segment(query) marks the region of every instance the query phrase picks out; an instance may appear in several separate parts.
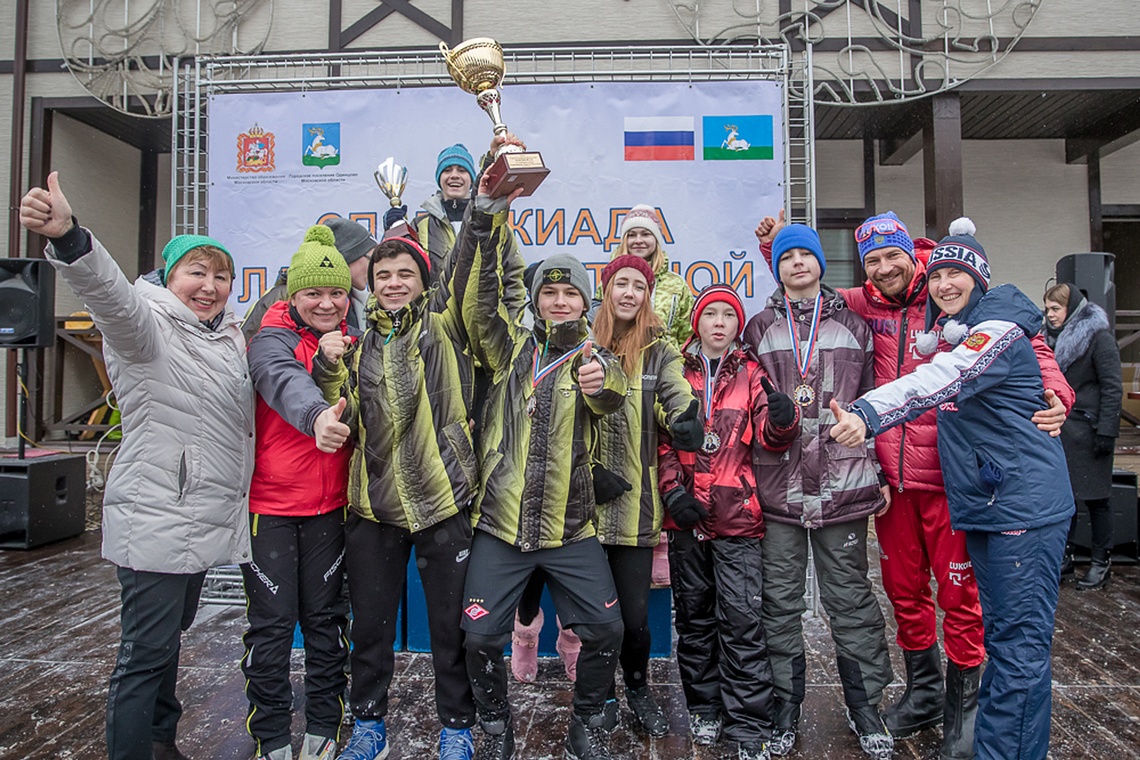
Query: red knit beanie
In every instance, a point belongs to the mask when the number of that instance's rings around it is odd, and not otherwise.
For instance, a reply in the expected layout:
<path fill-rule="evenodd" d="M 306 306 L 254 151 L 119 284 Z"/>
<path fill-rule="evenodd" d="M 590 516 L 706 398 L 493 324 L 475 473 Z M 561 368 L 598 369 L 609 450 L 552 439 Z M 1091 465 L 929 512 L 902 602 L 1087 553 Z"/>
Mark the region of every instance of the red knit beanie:
<path fill-rule="evenodd" d="M 698 294 L 691 315 L 691 326 L 694 334 L 699 334 L 698 325 L 700 316 L 704 309 L 712 303 L 721 302 L 729 304 L 737 314 L 738 320 L 738 326 L 736 338 L 740 337 L 745 325 L 745 315 L 743 305 L 738 294 L 731 286 L 723 284 L 715 284 L 707 287 Z"/>
<path fill-rule="evenodd" d="M 602 269 L 601 277 L 603 292 L 613 277 L 620 270 L 624 268 L 631 268 L 640 272 L 646 279 L 650 290 L 654 288 L 655 279 L 654 274 L 648 262 L 639 256 L 631 254 L 624 254 L 613 259 Z"/>

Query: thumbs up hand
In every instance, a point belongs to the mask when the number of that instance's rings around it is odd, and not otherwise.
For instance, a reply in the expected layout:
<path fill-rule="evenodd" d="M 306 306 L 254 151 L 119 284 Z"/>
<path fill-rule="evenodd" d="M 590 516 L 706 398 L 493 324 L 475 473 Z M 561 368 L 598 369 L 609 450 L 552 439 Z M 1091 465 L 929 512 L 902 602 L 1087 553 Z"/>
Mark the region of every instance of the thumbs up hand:
<path fill-rule="evenodd" d="M 22 199 L 19 214 L 20 222 L 28 231 L 53 239 L 63 237 L 74 226 L 72 222 L 72 210 L 59 185 L 58 172 L 51 172 L 47 179 L 47 188 L 32 188 Z"/>
<path fill-rule="evenodd" d="M 352 344 L 352 339 L 338 330 L 333 330 L 321 336 L 319 343 L 319 348 L 321 353 L 329 364 L 335 364 L 342 359 L 348 346 Z"/>
<path fill-rule="evenodd" d="M 314 434 L 318 450 L 327 453 L 333 453 L 340 449 L 347 440 L 351 432 L 349 427 L 339 420 L 347 405 L 347 400 L 343 397 L 334 405 L 329 407 L 319 414 L 314 423 Z"/>
<path fill-rule="evenodd" d="M 699 417 L 699 403 L 695 398 L 683 413 L 673 420 L 670 426 L 670 430 L 673 446 L 679 450 L 693 452 L 698 451 L 703 443 L 704 435 L 704 426 Z"/>
<path fill-rule="evenodd" d="M 830 430 L 831 437 L 846 448 L 854 448 L 864 443 L 866 436 L 866 425 L 859 415 L 843 410 L 833 398 L 829 405 L 838 422 Z"/>
<path fill-rule="evenodd" d="M 796 409 L 792 400 L 787 394 L 777 391 L 767 376 L 761 377 L 761 383 L 767 397 L 768 409 L 768 419 L 777 428 L 786 429 L 792 426 L 796 420 Z"/>
<path fill-rule="evenodd" d="M 587 340 L 584 344 L 581 353 L 581 363 L 578 372 L 579 386 L 584 394 L 592 396 L 601 392 L 604 386 L 605 370 L 601 363 L 593 354 L 593 344 L 591 340 Z"/>

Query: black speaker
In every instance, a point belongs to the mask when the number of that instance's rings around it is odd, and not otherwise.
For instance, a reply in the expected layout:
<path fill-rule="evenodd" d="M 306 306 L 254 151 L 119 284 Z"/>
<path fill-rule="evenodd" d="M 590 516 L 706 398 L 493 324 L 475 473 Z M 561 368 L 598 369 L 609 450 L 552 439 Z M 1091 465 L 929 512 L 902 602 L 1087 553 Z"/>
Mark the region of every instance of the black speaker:
<path fill-rule="evenodd" d="M 42 259 L 13 258 L 0 260 L 0 347 L 13 348 L 39 348 L 50 347 L 54 341 L 55 272 L 50 263 Z"/>
<path fill-rule="evenodd" d="M 0 549 L 27 549 L 80 534 L 85 530 L 86 461 L 84 456 L 58 454 L 25 459 L 0 458 Z"/>
<path fill-rule="evenodd" d="M 1063 283 L 1075 284 L 1086 296 L 1088 300 L 1102 307 L 1107 314 L 1110 324 L 1110 331 L 1115 330 L 1116 294 L 1114 279 L 1114 255 L 1110 253 L 1092 252 L 1070 254 L 1061 258 L 1056 265 L 1056 279 L 1058 284 Z"/>

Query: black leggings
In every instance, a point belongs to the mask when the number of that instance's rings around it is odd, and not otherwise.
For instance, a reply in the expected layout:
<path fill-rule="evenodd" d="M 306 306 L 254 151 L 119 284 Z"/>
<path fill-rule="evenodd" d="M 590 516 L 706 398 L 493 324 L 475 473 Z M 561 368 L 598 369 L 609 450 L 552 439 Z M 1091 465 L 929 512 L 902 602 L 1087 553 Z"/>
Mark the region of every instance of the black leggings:
<path fill-rule="evenodd" d="M 651 637 L 648 620 L 648 603 L 652 569 L 653 547 L 604 546 L 622 611 L 624 633 L 620 658 L 624 681 L 628 689 L 639 689 L 646 686 L 651 644 Z M 538 615 L 546 575 L 542 569 L 536 569 L 532 574 L 520 601 L 518 609 L 519 623 L 529 625 Z M 615 695 L 611 685 L 610 698 Z"/>
<path fill-rule="evenodd" d="M 1092 556 L 1094 560 L 1102 562 L 1108 560 L 1114 545 L 1113 540 L 1113 526 L 1109 498 L 1099 499 L 1082 500 L 1089 512 L 1091 532 Z M 1077 523 L 1077 517 L 1075 513 L 1070 524 L 1069 541 L 1073 540 Z"/>

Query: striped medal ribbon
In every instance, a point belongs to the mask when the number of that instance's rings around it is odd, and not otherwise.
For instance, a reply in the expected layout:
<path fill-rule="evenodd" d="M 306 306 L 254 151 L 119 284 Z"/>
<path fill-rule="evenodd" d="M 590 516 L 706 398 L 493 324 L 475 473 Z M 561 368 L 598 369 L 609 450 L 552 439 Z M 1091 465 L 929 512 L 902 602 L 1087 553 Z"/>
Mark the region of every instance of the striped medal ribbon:
<path fill-rule="evenodd" d="M 817 294 L 806 348 L 802 349 L 797 336 L 791 303 L 785 293 L 785 302 L 788 328 L 795 365 L 801 379 L 801 384 L 794 389 L 792 395 L 793 400 L 801 407 L 806 407 L 815 402 L 816 395 L 814 390 L 806 381 L 818 333 L 822 302 L 822 292 Z"/>
<path fill-rule="evenodd" d="M 533 391 L 545 377 L 554 372 L 560 367 L 578 355 L 584 347 L 585 340 L 579 346 L 569 351 L 551 364 L 540 370 L 539 361 L 541 354 L 540 348 L 535 347 L 532 368 L 532 394 L 527 402 L 526 410 L 528 417 L 533 416 L 537 406 L 536 396 Z"/>
<path fill-rule="evenodd" d="M 715 453 L 721 447 L 721 439 L 715 431 L 707 429 L 711 421 L 712 409 L 712 402 L 715 385 L 715 379 L 712 372 L 710 360 L 701 351 L 699 354 L 705 370 L 704 391 L 704 407 L 706 419 L 705 425 L 706 430 L 701 449 L 704 453 L 709 454 Z M 722 356 L 721 362 L 725 361 Z"/>

